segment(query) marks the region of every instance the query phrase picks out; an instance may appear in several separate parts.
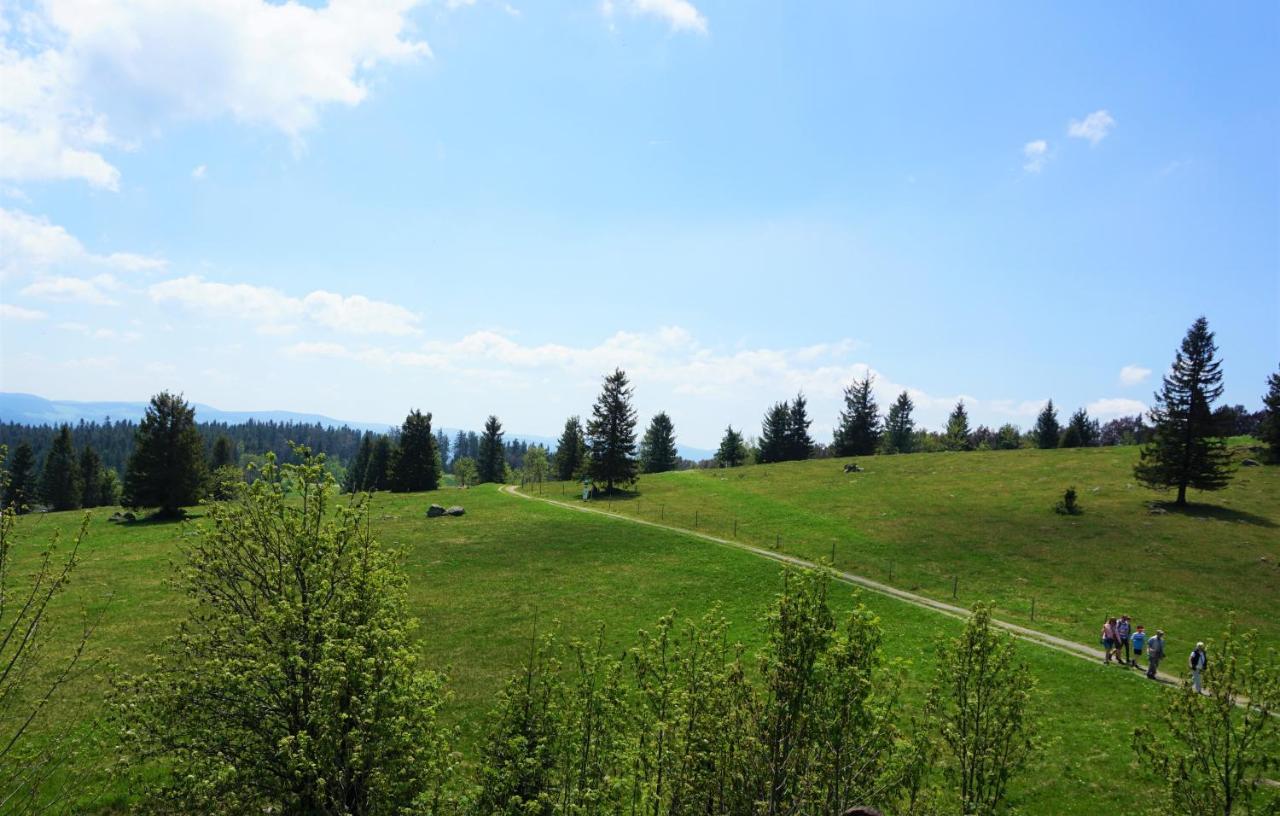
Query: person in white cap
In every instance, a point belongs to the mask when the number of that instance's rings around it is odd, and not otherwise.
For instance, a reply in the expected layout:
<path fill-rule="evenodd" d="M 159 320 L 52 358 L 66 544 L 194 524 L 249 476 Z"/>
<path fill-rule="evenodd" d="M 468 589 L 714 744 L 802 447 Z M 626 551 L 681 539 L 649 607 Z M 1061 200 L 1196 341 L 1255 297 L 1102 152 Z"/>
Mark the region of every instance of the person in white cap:
<path fill-rule="evenodd" d="M 1198 642 L 1189 657 L 1189 666 L 1191 673 L 1192 684 L 1194 689 L 1197 693 L 1203 693 L 1202 680 L 1203 673 L 1207 665 L 1207 657 L 1205 651 L 1205 644 L 1202 642 Z"/>

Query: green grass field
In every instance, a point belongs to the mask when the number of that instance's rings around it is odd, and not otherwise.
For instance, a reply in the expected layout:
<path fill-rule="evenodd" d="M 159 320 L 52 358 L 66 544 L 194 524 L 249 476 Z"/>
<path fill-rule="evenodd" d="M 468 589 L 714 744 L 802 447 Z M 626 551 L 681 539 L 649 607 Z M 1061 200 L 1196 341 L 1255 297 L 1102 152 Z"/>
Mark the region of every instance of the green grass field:
<path fill-rule="evenodd" d="M 895 558 L 895 584 L 950 598 L 949 568 L 963 568 L 961 602 L 992 596 L 1013 612 L 1023 591 L 1043 593 L 1048 629 L 1090 640 L 1094 617 L 1124 607 L 1159 610 L 1171 632 L 1174 657 L 1189 640 L 1218 631 L 1217 621 L 1230 607 L 1274 638 L 1278 583 L 1274 566 L 1258 567 L 1259 555 L 1280 556 L 1266 498 L 1280 496 L 1280 471 L 1253 469 L 1220 497 L 1232 520 L 1201 521 L 1194 515 L 1147 516 L 1144 492 L 1124 487 L 1124 451 L 898 456 L 865 461 L 868 472 L 844 477 L 834 460 L 720 472 L 676 473 L 641 480 L 641 500 L 624 510 L 680 523 L 680 513 L 698 508 L 700 529 L 740 511 L 740 537 L 758 536 L 784 521 L 791 534 L 782 547 L 813 558 L 828 555 L 834 539 L 841 569 Z M 732 635 L 750 646 L 760 643 L 760 615 L 779 585 L 777 563 L 676 533 L 500 494 L 493 486 L 432 494 L 375 496 L 371 519 L 378 538 L 402 550 L 425 660 L 450 675 L 448 717 L 461 728 L 463 751 L 470 750 L 495 692 L 526 653 L 535 622 L 541 631 L 557 624 L 566 635 L 589 635 L 603 624 L 608 642 L 620 651 L 669 609 L 692 618 L 718 603 L 734 625 Z M 1140 783 L 1129 746 L 1132 727 L 1150 716 L 1168 690 L 1129 671 L 1093 663 L 1031 644 L 1020 645 L 1040 684 L 1039 720 L 1051 741 L 1046 753 L 1015 787 L 1012 802 L 1028 813 L 1126 813 Z M 182 595 L 168 583 L 186 527 L 175 524 L 111 525 L 107 510 L 94 511 L 75 584 L 59 604 L 59 624 L 51 632 L 53 651 L 72 640 L 81 608 L 102 618 L 91 649 L 96 668 L 78 679 L 52 714 L 55 721 L 82 725 L 100 714 L 110 672 L 137 669 L 181 616 Z M 907 701 L 914 706 L 933 671 L 936 638 L 959 630 L 957 620 L 881 596 L 862 596 L 883 620 L 887 654 L 912 661 Z M 27 557 L 55 531 L 72 532 L 81 513 L 26 517 L 20 522 Z M 99 769 L 85 791 L 104 790 L 86 810 L 121 811 L 129 797 Z M 1063 484 L 1081 487 L 1086 514 L 1062 519 L 1048 510 Z M 467 516 L 427 520 L 423 511 L 432 500 L 466 505 Z M 1113 546 L 1130 555 L 1111 575 L 1100 575 L 1091 566 Z M 1143 564 L 1158 565 L 1161 587 L 1142 587 Z M 105 769 L 111 757 L 100 755 L 83 762 Z M 1183 596 L 1198 584 L 1203 590 L 1192 605 Z M 853 602 L 850 590 L 834 593 L 843 605 Z M 1146 546 L 1160 548 L 1160 558 L 1144 555 Z"/>

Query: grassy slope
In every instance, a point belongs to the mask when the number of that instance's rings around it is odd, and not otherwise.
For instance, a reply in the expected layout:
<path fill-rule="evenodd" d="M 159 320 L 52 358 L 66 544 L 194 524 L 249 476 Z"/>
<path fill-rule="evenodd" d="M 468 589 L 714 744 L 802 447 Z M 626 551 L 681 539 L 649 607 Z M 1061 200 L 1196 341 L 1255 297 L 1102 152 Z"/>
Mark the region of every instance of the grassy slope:
<path fill-rule="evenodd" d="M 698 616 L 717 601 L 735 624 L 734 635 L 750 645 L 760 642 L 759 614 L 777 588 L 777 566 L 757 557 L 617 520 L 571 513 L 552 506 L 504 496 L 487 487 L 444 497 L 467 505 L 465 518 L 426 521 L 420 514 L 433 497 L 380 495 L 375 501 L 374 526 L 381 540 L 405 548 L 412 606 L 424 623 L 420 638 L 429 664 L 449 670 L 454 700 L 448 709 L 469 747 L 492 695 L 525 654 L 535 612 L 542 628 L 559 619 L 566 634 L 589 635 L 603 622 L 608 639 L 620 650 L 633 641 L 633 633 L 673 607 L 686 616 Z M 1124 812 L 1130 764 L 1129 730 L 1157 704 L 1164 690 L 1120 669 L 1103 667 L 1026 644 L 1021 649 L 1035 669 L 1044 694 L 1041 721 L 1053 741 L 1048 755 L 1018 786 L 1015 798 L 1030 813 L 1095 813 L 1106 807 Z M 96 656 L 106 665 L 138 670 L 147 651 L 171 631 L 182 601 L 165 583 L 182 528 L 176 525 L 111 526 L 97 510 L 76 584 L 68 601 L 97 609 L 111 597 L 95 641 Z M 888 599 L 868 595 L 865 600 L 885 621 L 887 654 L 912 661 L 910 700 L 916 701 L 932 670 L 935 636 L 957 631 L 959 622 Z M 86 675 L 57 714 L 77 723 L 99 712 L 104 679 Z M 80 514 L 71 513 L 28 519 L 23 526 L 36 542 L 55 529 L 73 529 Z M 99 804 L 109 809 L 123 803 L 125 792 L 111 789 Z M 75 621 L 64 613 L 62 638 Z M 850 603 L 850 593 L 836 592 L 842 604 Z"/>
<path fill-rule="evenodd" d="M 923 454 L 859 459 L 865 473 L 843 474 L 844 459 L 820 460 L 726 470 L 687 471 L 641 477 L 638 496 L 613 502 L 613 510 L 732 538 L 737 520 L 737 539 L 813 559 L 835 555 L 838 567 L 947 601 L 957 583 L 959 603 L 994 599 L 1005 619 L 1029 625 L 1032 598 L 1036 603 L 1035 627 L 1088 644 L 1096 643 L 1103 618 L 1128 612 L 1140 623 L 1168 630 L 1173 655 L 1220 627 L 1230 611 L 1273 644 L 1280 643 L 1280 467 L 1241 468 L 1229 488 L 1216 494 L 1192 494 L 1189 511 L 1152 516 L 1144 504 L 1161 496 L 1136 485 L 1131 474 L 1137 448 Z M 1058 516 L 1050 510 L 1065 488 L 1075 485 L 1085 512 L 1079 516 Z M 547 484 L 542 489 L 548 497 L 572 501 L 573 485 Z"/>

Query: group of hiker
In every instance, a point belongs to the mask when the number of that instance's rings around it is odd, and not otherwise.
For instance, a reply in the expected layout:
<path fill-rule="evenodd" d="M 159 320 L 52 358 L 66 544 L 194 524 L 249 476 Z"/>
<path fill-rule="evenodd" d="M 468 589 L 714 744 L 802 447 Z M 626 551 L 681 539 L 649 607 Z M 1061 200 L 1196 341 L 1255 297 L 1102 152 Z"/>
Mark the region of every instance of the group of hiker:
<path fill-rule="evenodd" d="M 1138 659 L 1146 653 L 1148 663 L 1146 677 L 1156 679 L 1159 665 L 1166 653 L 1165 634 L 1163 630 L 1157 629 L 1154 636 L 1147 636 L 1144 625 L 1133 626 L 1130 616 L 1124 615 L 1108 618 L 1102 628 L 1101 641 L 1105 651 L 1103 665 L 1110 665 L 1114 658 L 1117 665 L 1138 668 Z M 1203 693 L 1203 673 L 1208 664 L 1204 642 L 1198 642 L 1189 657 L 1188 662 L 1193 687 L 1197 693 Z"/>

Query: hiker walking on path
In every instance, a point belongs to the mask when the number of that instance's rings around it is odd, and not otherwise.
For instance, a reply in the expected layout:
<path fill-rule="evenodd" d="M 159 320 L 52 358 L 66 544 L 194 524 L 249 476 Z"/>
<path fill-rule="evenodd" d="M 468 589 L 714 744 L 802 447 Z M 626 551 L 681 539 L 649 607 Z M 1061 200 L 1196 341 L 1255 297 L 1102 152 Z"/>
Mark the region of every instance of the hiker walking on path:
<path fill-rule="evenodd" d="M 1110 665 L 1113 655 L 1118 655 L 1116 635 L 1116 618 L 1108 618 L 1102 627 L 1101 640 L 1105 650 L 1104 661 L 1104 665 Z"/>
<path fill-rule="evenodd" d="M 1144 626 L 1138 625 L 1131 638 L 1133 653 L 1133 658 L 1128 662 L 1131 667 L 1138 667 L 1138 659 L 1142 656 L 1147 638 Z"/>
<path fill-rule="evenodd" d="M 1189 666 L 1191 673 L 1191 679 L 1194 690 L 1198 693 L 1203 693 L 1202 680 L 1204 671 L 1207 666 L 1207 656 L 1205 652 L 1205 644 L 1199 641 L 1189 657 Z"/>
<path fill-rule="evenodd" d="M 1154 680 L 1157 676 L 1158 665 L 1163 658 L 1165 653 L 1164 630 L 1157 629 L 1154 637 L 1147 641 L 1146 647 L 1148 654 L 1148 666 L 1147 677 Z"/>
<path fill-rule="evenodd" d="M 1130 650 L 1131 620 L 1129 615 L 1122 615 L 1116 626 L 1117 643 L 1116 648 L 1116 658 L 1119 665 L 1129 666 L 1133 665 L 1132 656 Z M 1121 649 L 1123 649 L 1123 659 L 1121 655 Z"/>

